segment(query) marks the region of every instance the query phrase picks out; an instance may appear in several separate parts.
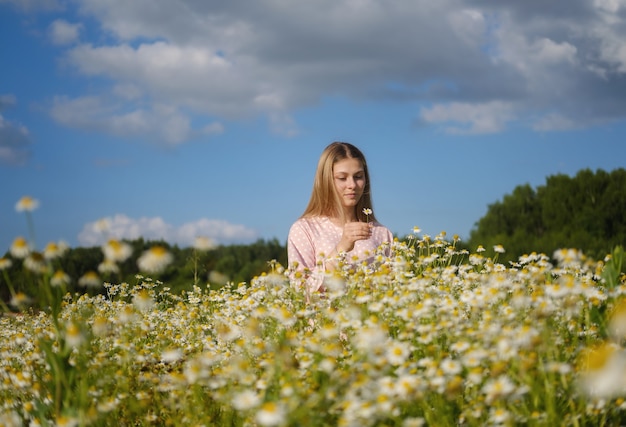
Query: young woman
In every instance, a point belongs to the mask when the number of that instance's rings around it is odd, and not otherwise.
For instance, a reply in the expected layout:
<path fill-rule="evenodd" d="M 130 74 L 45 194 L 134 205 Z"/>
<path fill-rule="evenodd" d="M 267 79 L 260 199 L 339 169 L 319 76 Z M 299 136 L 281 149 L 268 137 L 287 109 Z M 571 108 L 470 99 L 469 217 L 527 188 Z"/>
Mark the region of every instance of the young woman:
<path fill-rule="evenodd" d="M 334 142 L 324 150 L 319 160 L 309 203 L 304 213 L 290 228 L 287 245 L 289 265 L 293 270 L 292 278 L 303 280 L 311 291 L 324 290 L 323 281 L 326 274 L 336 268 L 340 259 L 353 263 L 371 262 L 379 245 L 393 240 L 392 233 L 378 222 L 373 214 L 369 174 L 366 161 L 362 152 L 352 144 L 341 142 Z"/>

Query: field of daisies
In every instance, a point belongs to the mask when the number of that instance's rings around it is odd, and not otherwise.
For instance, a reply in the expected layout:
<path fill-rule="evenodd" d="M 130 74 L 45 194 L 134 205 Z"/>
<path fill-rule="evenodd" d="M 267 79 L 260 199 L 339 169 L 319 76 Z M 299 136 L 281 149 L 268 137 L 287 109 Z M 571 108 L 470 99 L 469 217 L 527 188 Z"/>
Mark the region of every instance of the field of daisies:
<path fill-rule="evenodd" d="M 624 254 L 620 247 L 601 261 L 589 260 L 579 250 L 567 249 L 548 255 L 532 253 L 507 266 L 497 262 L 502 246 L 470 253 L 456 248 L 458 239 L 415 234 L 380 249 L 373 265 L 343 263 L 340 271 L 326 278 L 324 293 L 308 293 L 286 266 L 270 261 L 267 273 L 243 283 L 230 283 L 216 290 L 195 285 L 181 294 L 172 294 L 164 283 L 139 275 L 135 283 L 102 283 L 102 293 L 66 294 L 61 283 L 51 284 L 55 272 L 42 270 L 39 290 L 49 304 L 45 310 L 7 313 L 0 318 L 0 426 L 382 426 L 554 426 L 614 426 L 626 424 L 626 352 L 622 346 L 626 333 L 626 279 L 621 272 Z M 151 262 L 163 261 L 164 253 L 156 253 Z"/>

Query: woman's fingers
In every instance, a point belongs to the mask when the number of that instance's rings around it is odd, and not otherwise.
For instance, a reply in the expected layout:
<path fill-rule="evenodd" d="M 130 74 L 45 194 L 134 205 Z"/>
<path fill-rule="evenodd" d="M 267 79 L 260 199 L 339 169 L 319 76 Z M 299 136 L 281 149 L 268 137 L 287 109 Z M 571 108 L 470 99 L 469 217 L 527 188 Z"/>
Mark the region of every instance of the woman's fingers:
<path fill-rule="evenodd" d="M 344 232 L 353 239 L 356 240 L 368 239 L 372 235 L 372 230 L 371 226 L 367 223 L 357 222 L 353 222 L 351 223 L 347 223 L 344 228 Z"/>
<path fill-rule="evenodd" d="M 371 224 L 367 223 L 359 222 L 351 222 L 344 225 L 342 238 L 340 243 L 337 247 L 337 250 L 347 252 L 353 249 L 355 242 L 359 240 L 366 240 L 370 238 L 372 234 L 372 228 Z"/>

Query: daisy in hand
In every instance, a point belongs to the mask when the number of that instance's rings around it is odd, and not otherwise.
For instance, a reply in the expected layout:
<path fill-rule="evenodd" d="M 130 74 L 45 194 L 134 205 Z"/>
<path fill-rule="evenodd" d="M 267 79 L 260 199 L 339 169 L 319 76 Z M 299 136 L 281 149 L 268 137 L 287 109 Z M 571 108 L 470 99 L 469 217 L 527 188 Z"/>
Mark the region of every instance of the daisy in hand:
<path fill-rule="evenodd" d="M 372 215 L 372 210 L 369 208 L 365 208 L 361 211 L 366 215 L 367 219 L 367 223 L 369 223 L 369 216 Z"/>

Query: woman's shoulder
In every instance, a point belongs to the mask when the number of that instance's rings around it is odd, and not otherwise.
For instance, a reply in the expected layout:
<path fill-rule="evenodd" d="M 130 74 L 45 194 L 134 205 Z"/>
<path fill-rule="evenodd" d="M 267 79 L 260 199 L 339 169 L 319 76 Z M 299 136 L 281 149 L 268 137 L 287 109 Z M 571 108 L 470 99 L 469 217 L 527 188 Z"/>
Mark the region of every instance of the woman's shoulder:
<path fill-rule="evenodd" d="M 296 220 L 291 226 L 290 231 L 291 232 L 298 230 L 310 230 L 314 228 L 319 228 L 324 222 L 325 217 L 310 216 L 312 217 L 301 217 Z"/>
<path fill-rule="evenodd" d="M 373 221 L 373 226 L 376 228 L 387 229 L 387 227 L 381 223 L 377 221 Z"/>
<path fill-rule="evenodd" d="M 374 230 L 372 230 L 376 233 L 380 233 L 382 235 L 393 236 L 393 235 L 389 229 L 387 227 L 380 223 L 376 221 L 375 223 L 374 221 Z"/>

